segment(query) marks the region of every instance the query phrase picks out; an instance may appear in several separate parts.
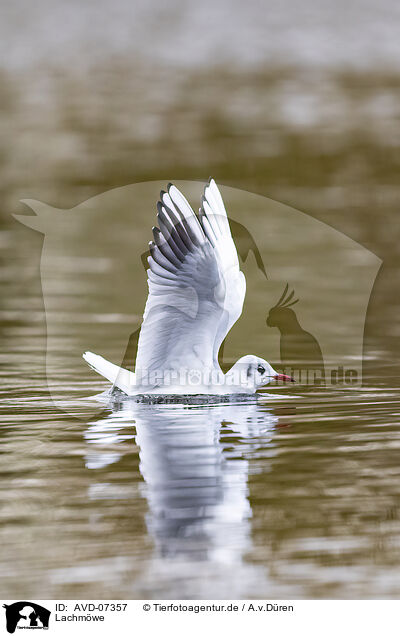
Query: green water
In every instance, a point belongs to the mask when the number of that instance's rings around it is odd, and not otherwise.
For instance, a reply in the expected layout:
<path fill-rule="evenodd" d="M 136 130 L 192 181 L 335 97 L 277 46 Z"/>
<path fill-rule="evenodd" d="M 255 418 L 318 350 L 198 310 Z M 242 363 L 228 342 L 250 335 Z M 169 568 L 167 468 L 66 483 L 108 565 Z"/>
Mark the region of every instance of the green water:
<path fill-rule="evenodd" d="M 86 70 L 46 62 L 29 72 L 4 70 L 1 76 L 1 279 L 0 336 L 1 426 L 0 595 L 6 598 L 397 598 L 400 590 L 399 345 L 399 116 L 400 74 L 385 68 L 356 70 L 345 65 L 326 70 L 265 62 L 243 70 L 222 64 L 176 71 L 175 67 L 115 56 Z M 81 352 L 89 348 L 119 363 L 131 335 L 139 326 L 147 290 L 141 256 L 150 239 L 159 187 L 171 180 L 205 181 L 211 173 L 221 184 L 265 196 L 305 212 L 361 244 L 383 261 L 366 307 L 362 346 L 352 362 L 363 369 L 362 385 L 272 387 L 257 404 L 181 407 L 103 405 L 92 398 L 108 386 L 81 362 Z M 325 289 L 327 242 L 302 242 L 303 235 L 290 223 L 282 232 L 272 219 L 278 208 L 261 215 L 258 202 L 241 209 L 232 202 L 235 219 L 248 228 L 262 252 L 269 278 L 262 277 L 251 255 L 243 266 L 249 282 L 243 320 L 234 329 L 226 350 L 228 362 L 252 350 L 276 363 L 280 334 L 264 322 L 287 281 L 295 282 L 305 323 L 323 327 L 328 351 L 324 363 L 340 364 L 354 345 L 353 313 L 367 266 L 363 260 L 341 260 L 335 285 Z M 10 213 L 29 213 L 19 198 L 36 198 L 58 208 L 70 208 L 111 188 L 154 180 L 140 206 L 126 207 L 127 200 L 111 194 L 77 223 L 60 220 L 51 246 L 42 235 L 15 222 Z M 304 289 L 300 288 L 305 253 L 316 259 Z M 48 254 L 39 269 L 43 243 Z"/>

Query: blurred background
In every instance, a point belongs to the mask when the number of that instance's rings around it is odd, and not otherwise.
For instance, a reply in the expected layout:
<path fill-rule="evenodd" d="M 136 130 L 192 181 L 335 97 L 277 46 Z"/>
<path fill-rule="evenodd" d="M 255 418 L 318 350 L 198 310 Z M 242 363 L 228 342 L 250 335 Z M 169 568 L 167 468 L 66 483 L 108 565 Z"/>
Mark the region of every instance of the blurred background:
<path fill-rule="evenodd" d="M 16 0 L 1 3 L 0 22 L 0 375 L 2 394 L 0 448 L 9 461 L 2 470 L 0 530 L 3 553 L 0 574 L 3 598 L 29 597 L 41 591 L 43 598 L 198 598 L 278 597 L 283 598 L 398 598 L 400 566 L 399 447 L 400 267 L 399 239 L 400 95 L 400 4 L 394 0 L 247 0 L 187 0 Z M 266 405 L 260 411 L 187 418 L 194 437 L 190 445 L 174 420 L 159 425 L 168 435 L 150 439 L 153 429 L 134 415 L 109 414 L 84 426 L 78 418 L 99 407 L 79 399 L 106 386 L 82 364 L 79 375 L 68 364 L 74 350 L 58 340 L 57 399 L 72 408 L 76 418 L 65 415 L 49 400 L 45 371 L 46 329 L 40 274 L 42 235 L 17 222 L 11 214 L 32 214 L 20 199 L 37 199 L 57 208 L 70 208 L 113 188 L 145 181 L 205 181 L 211 174 L 219 184 L 260 194 L 304 212 L 328 224 L 366 247 L 383 261 L 368 306 L 364 344 L 364 384 L 363 391 L 296 389 L 298 399 L 272 410 Z M 54 277 L 53 296 L 63 307 L 57 316 L 59 329 L 84 340 L 88 332 L 112 344 L 111 329 L 137 329 L 142 304 L 131 299 L 137 313 L 134 325 L 129 314 L 97 316 L 96 295 L 117 294 L 117 286 L 92 286 L 90 275 L 115 274 L 107 259 L 94 259 L 92 250 L 79 260 L 69 259 L 75 296 Z M 185 491 L 188 502 L 171 501 L 175 456 L 189 481 L 195 444 L 200 448 L 199 474 L 208 489 L 208 453 L 213 457 L 214 495 L 208 510 L 199 494 L 199 518 L 206 513 L 222 570 L 208 551 L 192 554 L 190 524 L 157 525 L 169 510 L 190 509 L 194 488 Z M 112 225 L 114 209 L 103 208 L 92 248 L 113 243 L 114 254 L 138 259 L 126 233 Z M 160 499 L 145 450 L 155 448 L 163 486 Z M 140 231 L 149 236 L 151 209 L 140 211 Z M 78 296 L 91 304 L 77 322 L 73 303 Z M 78 251 L 88 243 L 78 232 L 67 239 Z M 146 290 L 142 263 L 132 289 Z M 293 268 L 298 256 L 289 245 L 282 245 Z M 176 555 L 187 549 L 191 557 L 182 565 Z M 164 553 L 157 561 L 153 551 L 158 540 Z M 336 340 L 346 331 L 346 321 L 332 336 Z M 268 239 L 267 219 L 259 234 Z M 346 303 L 339 284 L 338 303 Z M 148 472 L 148 494 L 142 489 Z M 219 551 L 227 536 L 227 551 Z"/>
<path fill-rule="evenodd" d="M 38 269 L 41 237 L 17 225 L 10 213 L 26 212 L 20 198 L 37 198 L 56 207 L 68 208 L 109 188 L 145 180 L 206 179 L 212 175 L 221 183 L 263 194 L 306 212 L 330 224 L 376 253 L 385 262 L 376 284 L 367 319 L 366 346 L 385 351 L 397 370 L 396 355 L 399 349 L 398 304 L 398 177 L 400 137 L 400 42 L 398 36 L 400 8 L 396 0 L 352 0 L 333 4 L 327 0 L 231 1 L 205 2 L 118 0 L 35 2 L 19 0 L 2 5 L 0 27 L 0 204 L 3 256 L 12 254 L 14 266 L 23 268 L 25 294 L 40 296 Z"/>

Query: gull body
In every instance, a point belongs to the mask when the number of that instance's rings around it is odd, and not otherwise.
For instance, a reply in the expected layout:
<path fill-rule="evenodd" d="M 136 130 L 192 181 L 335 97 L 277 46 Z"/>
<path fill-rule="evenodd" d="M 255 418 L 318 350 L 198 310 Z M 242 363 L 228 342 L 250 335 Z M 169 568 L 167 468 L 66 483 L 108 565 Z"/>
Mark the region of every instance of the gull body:
<path fill-rule="evenodd" d="M 179 189 L 170 183 L 167 192 L 162 191 L 157 206 L 158 227 L 153 227 L 153 241 L 149 242 L 150 250 L 148 277 L 149 292 L 138 342 L 135 373 L 120 367 L 91 352 L 84 352 L 83 357 L 92 368 L 127 395 L 149 395 L 166 394 L 187 395 L 206 394 L 219 395 L 247 393 L 251 394 L 274 379 L 291 380 L 291 378 L 277 373 L 267 361 L 254 355 L 247 355 L 239 359 L 225 375 L 218 364 L 219 349 L 228 332 L 241 315 L 245 296 L 246 284 L 244 274 L 240 270 L 238 258 L 223 200 L 214 179 L 205 186 L 201 207 L 197 216 Z"/>

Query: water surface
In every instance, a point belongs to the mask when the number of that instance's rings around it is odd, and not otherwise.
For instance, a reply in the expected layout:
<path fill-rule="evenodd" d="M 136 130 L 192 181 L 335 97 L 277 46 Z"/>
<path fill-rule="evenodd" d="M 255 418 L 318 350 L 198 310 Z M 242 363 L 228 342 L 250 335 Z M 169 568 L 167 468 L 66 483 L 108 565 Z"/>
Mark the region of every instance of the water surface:
<path fill-rule="evenodd" d="M 298 385 L 267 389 L 255 403 L 196 406 L 101 403 L 93 397 L 108 386 L 70 354 L 64 344 L 66 336 L 70 351 L 82 348 L 94 329 L 111 336 L 107 346 L 118 351 L 117 340 L 104 321 L 94 325 L 83 312 L 79 323 L 70 331 L 61 330 L 58 357 L 59 367 L 51 379 L 51 397 L 48 392 L 44 361 L 45 337 L 40 297 L 34 287 L 22 296 L 20 280 L 29 269 L 32 250 L 9 258 L 3 270 L 3 327 L 1 427 L 1 593 L 4 597 L 87 598 L 395 598 L 400 587 L 399 512 L 399 389 L 380 351 L 370 351 L 368 371 L 362 387 L 314 387 Z M 115 333 L 125 330 L 124 317 L 113 317 Z M 58 321 L 65 326 L 70 315 L 61 307 Z"/>
<path fill-rule="evenodd" d="M 400 282 L 399 236 L 400 100 L 398 5 L 395 0 L 303 3 L 241 3 L 187 3 L 132 2 L 56 3 L 19 1 L 4 8 L 1 27 L 0 112 L 0 416 L 1 420 L 0 595 L 6 598 L 398 598 L 400 587 L 399 438 Z M 141 257 L 150 239 L 159 187 L 175 179 L 206 180 L 210 174 L 220 183 L 289 203 L 361 243 L 383 260 L 371 297 L 361 296 L 362 281 L 369 280 L 366 263 L 357 252 L 338 253 L 337 270 L 326 257 L 331 246 L 311 232 L 299 232 L 295 217 L 282 228 L 259 208 L 230 205 L 229 212 L 251 232 L 264 256 L 268 279 L 257 269 L 253 254 L 242 264 L 249 284 L 245 310 L 225 349 L 227 363 L 250 351 L 275 363 L 279 354 L 279 330 L 265 326 L 266 317 L 288 281 L 296 290 L 301 321 L 315 335 L 324 328 L 324 364 L 351 364 L 364 371 L 361 385 L 268 387 L 257 404 L 194 406 L 105 405 L 94 399 L 107 385 L 84 365 L 80 353 L 89 348 L 114 361 L 134 362 L 126 347 L 140 323 L 147 290 Z M 35 198 L 66 210 L 113 187 L 158 179 L 143 205 L 130 206 L 117 193 L 94 210 L 87 206 L 79 224 L 60 216 L 53 242 L 17 223 L 10 213 L 28 213 L 20 198 Z M 302 275 L 310 254 L 317 264 Z M 354 316 L 358 321 L 358 343 L 354 343 Z M 47 257 L 40 262 L 43 244 Z"/>

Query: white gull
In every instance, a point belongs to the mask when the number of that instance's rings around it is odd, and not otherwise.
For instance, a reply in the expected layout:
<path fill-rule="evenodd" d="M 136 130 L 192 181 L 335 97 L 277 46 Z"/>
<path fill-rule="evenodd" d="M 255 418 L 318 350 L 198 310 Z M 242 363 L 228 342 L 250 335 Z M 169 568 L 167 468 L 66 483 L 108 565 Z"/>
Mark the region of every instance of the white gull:
<path fill-rule="evenodd" d="M 120 367 L 91 352 L 84 353 L 83 357 L 91 367 L 127 395 L 200 395 L 252 394 L 272 380 L 292 380 L 289 376 L 277 373 L 267 361 L 254 355 L 247 355 L 239 359 L 227 373 L 223 373 L 218 362 L 219 349 L 228 332 L 241 315 L 246 291 L 245 275 L 240 270 L 237 252 L 231 233 L 225 206 L 215 181 L 211 179 L 205 188 L 199 215 L 195 214 L 187 200 L 174 185 L 169 184 L 167 192 L 161 191 L 161 201 L 157 203 L 159 227 L 153 227 L 154 241 L 150 242 L 148 281 L 149 292 L 138 342 L 135 373 Z"/>

